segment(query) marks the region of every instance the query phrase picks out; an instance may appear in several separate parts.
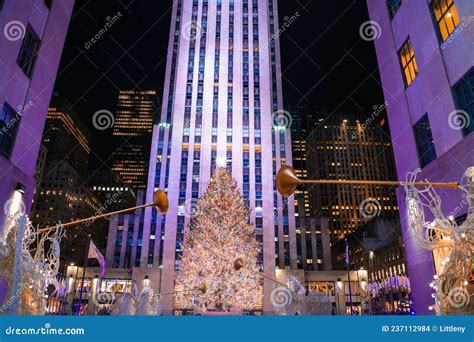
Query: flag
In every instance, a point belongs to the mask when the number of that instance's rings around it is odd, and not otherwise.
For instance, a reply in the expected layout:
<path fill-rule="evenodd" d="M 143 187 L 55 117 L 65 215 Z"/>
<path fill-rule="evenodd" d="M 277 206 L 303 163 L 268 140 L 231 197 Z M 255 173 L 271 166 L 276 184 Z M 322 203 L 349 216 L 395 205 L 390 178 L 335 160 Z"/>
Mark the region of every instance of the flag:
<path fill-rule="evenodd" d="M 349 246 L 347 242 L 347 241 L 346 239 L 345 254 L 345 261 L 346 265 L 349 265 Z"/>
<path fill-rule="evenodd" d="M 90 242 L 88 254 L 88 259 L 97 259 L 100 265 L 101 271 L 101 277 L 103 277 L 105 272 L 105 259 L 101 252 L 100 251 L 93 242 L 91 239 Z"/>

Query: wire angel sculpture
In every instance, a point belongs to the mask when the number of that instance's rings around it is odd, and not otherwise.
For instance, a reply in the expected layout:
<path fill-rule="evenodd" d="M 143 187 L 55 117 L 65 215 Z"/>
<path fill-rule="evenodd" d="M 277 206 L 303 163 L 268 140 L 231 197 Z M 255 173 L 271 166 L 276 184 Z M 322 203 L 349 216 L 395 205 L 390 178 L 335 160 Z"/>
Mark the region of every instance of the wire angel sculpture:
<path fill-rule="evenodd" d="M 4 280 L 8 286 L 8 290 L 2 304 L 8 308 L 7 313 L 13 315 L 40 315 L 45 314 L 46 306 L 46 295 L 48 286 L 52 285 L 56 289 L 59 285 L 57 278 L 59 268 L 60 248 L 60 242 L 65 233 L 61 228 L 39 236 L 26 215 L 20 213 L 8 217 L 0 237 L 0 278 Z"/>
<path fill-rule="evenodd" d="M 154 293 L 153 289 L 146 285 L 138 294 L 128 293 L 125 288 L 123 295 L 116 299 L 112 306 L 111 313 L 112 315 L 121 316 L 129 316 L 134 315 L 138 316 L 161 315 L 161 300 L 160 295 Z"/>
<path fill-rule="evenodd" d="M 310 291 L 306 295 L 306 290 L 299 280 L 292 276 L 290 276 L 287 281 L 287 287 L 278 287 L 273 290 L 271 294 L 271 299 L 276 315 L 286 316 L 293 315 L 332 315 L 332 303 L 330 297 L 318 290 L 314 291 Z"/>
<path fill-rule="evenodd" d="M 419 168 L 412 173 L 408 173 L 405 188 L 409 227 L 418 243 L 425 249 L 446 253 L 447 257 L 441 262 L 442 267 L 439 267 L 433 281 L 430 285 L 435 291 L 434 296 L 435 302 L 434 306 L 430 308 L 435 310 L 438 315 L 467 314 L 472 314 L 472 306 L 469 289 L 469 279 L 472 269 L 474 238 L 474 167 L 470 167 L 465 171 L 460 187 L 463 192 L 463 203 L 468 205 L 466 221 L 458 225 L 451 217 L 446 218 L 441 209 L 441 199 L 431 186 L 421 189 L 415 187 L 414 182 L 420 172 Z M 430 222 L 425 216 L 426 211 L 433 218 Z"/>
<path fill-rule="evenodd" d="M 327 294 L 320 291 L 318 287 L 314 291 L 310 290 L 307 296 L 304 297 L 301 303 L 301 314 L 310 316 L 319 315 L 323 315 L 325 316 L 332 315 L 332 303 L 331 299 Z"/>

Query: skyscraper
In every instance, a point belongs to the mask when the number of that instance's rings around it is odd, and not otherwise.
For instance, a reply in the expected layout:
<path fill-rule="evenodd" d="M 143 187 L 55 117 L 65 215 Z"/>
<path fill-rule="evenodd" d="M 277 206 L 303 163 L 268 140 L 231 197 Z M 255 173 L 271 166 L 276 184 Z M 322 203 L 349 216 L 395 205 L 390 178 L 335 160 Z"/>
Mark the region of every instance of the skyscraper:
<path fill-rule="evenodd" d="M 350 179 L 361 180 L 396 180 L 393 153 L 389 135 L 380 125 L 380 118 L 385 110 L 385 105 L 377 107 L 371 115 L 349 114 L 334 113 L 330 115 L 319 113 L 315 115 L 317 119 L 317 125 L 307 137 L 307 155 L 308 179 L 346 180 Z M 376 217 L 387 218 L 394 218 L 398 216 L 398 209 L 394 187 L 371 185 L 338 185 L 314 185 L 309 190 L 311 215 L 317 217 L 328 217 L 333 241 L 356 230 L 370 220 Z"/>
<path fill-rule="evenodd" d="M 44 162 L 37 164 L 37 174 L 42 174 L 38 182 L 30 217 L 34 225 L 44 227 L 92 216 L 104 210 L 100 199 L 90 190 L 86 180 L 87 162 L 90 150 L 90 144 L 91 136 L 68 101 L 55 93 L 53 97 L 49 108 L 42 140 L 42 145 L 46 152 Z M 98 220 L 89 225 L 78 225 L 68 229 L 62 242 L 61 256 L 64 261 L 77 263 L 82 261 L 87 242 L 86 233 L 90 233 L 100 247 L 105 247 L 104 234 L 108 222 Z"/>
<path fill-rule="evenodd" d="M 146 199 L 151 202 L 154 189 L 161 188 L 167 191 L 171 207 L 166 217 L 160 217 L 154 209 L 146 209 L 140 267 L 161 267 L 161 292 L 173 291 L 175 271 L 179 269 L 184 234 L 188 227 L 193 206 L 205 189 L 216 166 L 226 166 L 236 180 L 248 205 L 252 210 L 250 220 L 254 225 L 261 247 L 260 262 L 263 272 L 268 276 L 275 277 L 275 268 L 296 268 L 296 247 L 293 199 L 282 199 L 275 189 L 275 176 L 281 164 L 291 164 L 290 132 L 284 121 L 278 35 L 279 30 L 276 1 L 256 0 L 229 1 L 213 0 L 174 0 L 161 118 L 160 123 L 154 126 Z M 265 298 L 263 304 L 264 311 L 272 310 L 269 295 L 274 285 L 268 281 L 264 281 Z M 163 299 L 164 313 L 172 313 L 173 299 L 169 296 Z"/>
<path fill-rule="evenodd" d="M 0 207 L 4 209 L 6 203 L 11 213 L 24 209 L 29 213 L 35 186 L 34 173 L 44 124 L 69 23 L 74 1 L 70 0 L 60 1 L 40 1 L 36 2 L 7 0 L 0 2 L 0 25 L 3 34 L 0 35 L 0 176 L 2 180 L 0 186 Z M 3 227 L 4 215 L 0 215 L 0 227 Z"/>
<path fill-rule="evenodd" d="M 432 181 L 451 182 L 460 181 L 467 168 L 474 165 L 474 105 L 474 45 L 474 4 L 471 0 L 423 1 L 387 1 L 367 0 L 369 14 L 374 30 L 374 40 L 385 99 L 389 105 L 387 110 L 394 149 L 398 178 L 405 181 L 407 173 L 422 168 L 418 178 Z M 404 189 L 399 188 L 397 193 L 406 252 L 408 274 L 410 278 L 416 314 L 434 314 L 428 307 L 434 303 L 428 285 L 432 281 L 434 267 L 441 267 L 439 258 L 434 258 L 431 252 L 420 247 L 407 224 Z M 443 212 L 459 222 L 465 219 L 468 206 L 460 204 L 464 201 L 459 192 L 448 189 L 436 190 L 441 197 Z"/>
<path fill-rule="evenodd" d="M 113 153 L 113 159 L 112 170 L 127 184 L 134 189 L 142 189 L 146 187 L 147 179 L 150 140 L 153 128 L 153 120 L 159 109 L 157 94 L 155 90 L 121 90 L 119 93 L 116 113 L 114 122 L 113 135 L 116 140 L 119 147 Z"/>
<path fill-rule="evenodd" d="M 64 97 L 55 92 L 52 97 L 45 124 L 45 127 L 42 139 L 42 143 L 47 151 L 46 158 L 49 160 L 60 160 L 65 159 L 79 172 L 85 173 L 88 158 L 90 153 L 90 148 L 92 137 L 90 132 L 80 119 L 80 115 L 76 112 L 71 103 Z"/>
<path fill-rule="evenodd" d="M 293 167 L 299 179 L 304 180 L 308 180 L 307 155 L 307 148 L 306 139 L 315 126 L 316 122 L 315 118 L 316 112 L 314 107 L 306 105 L 300 105 L 296 110 L 291 112 L 292 119 L 291 130 L 292 145 L 293 163 Z M 300 186 L 295 192 L 295 212 L 297 213 L 301 212 L 301 215 L 306 216 L 310 216 L 310 203 L 309 186 Z"/>

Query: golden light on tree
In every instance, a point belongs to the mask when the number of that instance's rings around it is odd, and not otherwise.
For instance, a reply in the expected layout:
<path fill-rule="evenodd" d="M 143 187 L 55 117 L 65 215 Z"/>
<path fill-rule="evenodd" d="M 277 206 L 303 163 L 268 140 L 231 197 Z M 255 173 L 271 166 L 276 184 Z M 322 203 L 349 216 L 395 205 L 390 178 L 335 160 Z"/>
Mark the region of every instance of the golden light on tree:
<path fill-rule="evenodd" d="M 234 309 L 245 309 L 260 308 L 262 299 L 262 288 L 259 281 L 257 260 L 259 249 L 253 225 L 248 224 L 250 210 L 246 206 L 237 185 L 225 168 L 219 167 L 215 172 L 204 195 L 199 201 L 188 232 L 185 237 L 183 257 L 176 281 L 178 291 L 205 287 L 206 291 L 198 291 L 178 292 L 175 296 L 176 302 L 183 308 L 223 311 Z M 240 258 L 245 264 L 247 268 L 234 269 L 234 261 Z"/>

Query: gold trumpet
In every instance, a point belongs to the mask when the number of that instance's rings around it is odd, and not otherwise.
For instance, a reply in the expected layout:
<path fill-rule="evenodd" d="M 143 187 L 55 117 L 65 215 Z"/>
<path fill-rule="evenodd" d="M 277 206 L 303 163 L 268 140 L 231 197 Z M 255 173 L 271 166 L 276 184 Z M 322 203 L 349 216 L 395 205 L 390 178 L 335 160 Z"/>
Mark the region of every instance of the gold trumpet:
<path fill-rule="evenodd" d="M 146 204 L 113 212 L 108 213 L 94 216 L 62 224 L 57 225 L 50 227 L 46 227 L 38 230 L 37 234 L 45 233 L 56 229 L 60 227 L 66 227 L 79 224 L 84 222 L 93 221 L 97 219 L 108 217 L 114 215 L 133 211 L 139 209 L 154 206 L 161 215 L 166 214 L 169 208 L 169 202 L 166 193 L 160 189 L 154 191 L 153 198 L 153 202 Z"/>
<path fill-rule="evenodd" d="M 278 172 L 276 181 L 277 189 L 282 196 L 292 196 L 298 185 L 305 184 L 327 184 L 372 185 L 397 186 L 410 185 L 411 183 L 396 181 L 378 181 L 356 180 L 300 180 L 297 176 L 295 171 L 290 165 L 283 165 Z M 455 189 L 459 188 L 458 182 L 446 183 L 416 182 L 413 185 L 421 187 L 431 186 L 436 187 L 443 187 Z"/>

